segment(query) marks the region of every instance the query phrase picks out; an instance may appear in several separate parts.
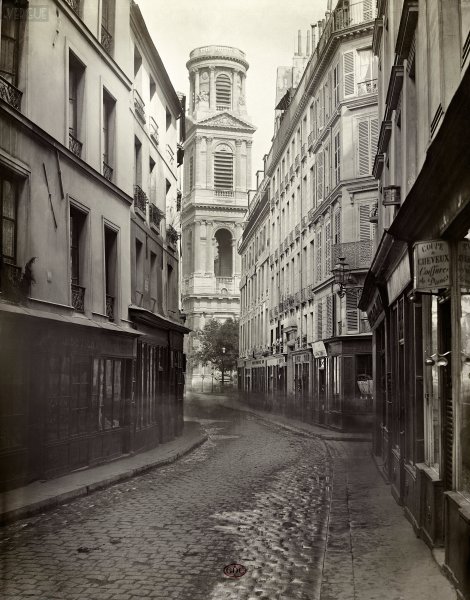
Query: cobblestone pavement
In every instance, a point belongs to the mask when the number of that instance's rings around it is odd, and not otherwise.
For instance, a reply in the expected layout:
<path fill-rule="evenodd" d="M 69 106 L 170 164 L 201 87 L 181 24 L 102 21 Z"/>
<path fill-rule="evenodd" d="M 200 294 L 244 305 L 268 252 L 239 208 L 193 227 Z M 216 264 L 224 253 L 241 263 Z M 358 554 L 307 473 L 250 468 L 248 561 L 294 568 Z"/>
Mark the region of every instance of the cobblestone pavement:
<path fill-rule="evenodd" d="M 326 531 L 329 484 L 328 454 L 322 441 L 287 431 L 251 416 L 215 406 L 201 399 L 191 413 L 198 414 L 210 435 L 209 441 L 179 462 L 94 494 L 35 518 L 16 523 L 1 530 L 2 598 L 9 600 L 28 598 L 46 600 L 64 599 L 121 600 L 142 598 L 192 600 L 310 599 L 318 597 Z M 248 570 L 244 578 L 232 579 L 223 576 L 223 566 L 235 562 L 242 563 Z"/>

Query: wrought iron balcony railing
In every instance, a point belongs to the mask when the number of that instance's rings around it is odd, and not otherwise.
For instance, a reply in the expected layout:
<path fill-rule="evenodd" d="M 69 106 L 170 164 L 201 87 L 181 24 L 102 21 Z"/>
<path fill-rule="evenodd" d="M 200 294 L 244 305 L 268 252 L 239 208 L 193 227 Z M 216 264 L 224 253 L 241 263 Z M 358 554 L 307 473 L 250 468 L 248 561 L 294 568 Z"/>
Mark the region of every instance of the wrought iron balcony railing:
<path fill-rule="evenodd" d="M 378 90 L 377 83 L 377 79 L 370 79 L 372 80 L 368 80 L 361 82 L 360 81 L 357 85 L 357 95 L 364 95 L 376 93 Z"/>
<path fill-rule="evenodd" d="M 314 133 L 313 131 L 309 133 L 308 138 L 308 145 L 310 148 L 313 144 L 314 138 Z"/>
<path fill-rule="evenodd" d="M 112 181 L 113 173 L 113 169 L 107 162 L 103 160 L 103 175 L 107 180 Z"/>
<path fill-rule="evenodd" d="M 164 215 L 163 211 L 162 211 L 154 204 L 150 203 L 149 206 L 149 217 L 151 226 L 153 226 L 157 229 L 159 230 L 161 221 L 163 219 Z"/>
<path fill-rule="evenodd" d="M 166 234 L 166 238 L 167 242 L 175 246 L 179 238 L 179 234 L 176 230 L 171 224 L 167 229 Z"/>
<path fill-rule="evenodd" d="M 65 0 L 66 2 L 77 15 L 80 16 L 80 0 Z"/>
<path fill-rule="evenodd" d="M 147 196 L 144 192 L 139 185 L 134 185 L 134 207 L 139 209 L 142 213 L 146 214 L 146 206 L 148 202 Z"/>
<path fill-rule="evenodd" d="M 82 149 L 83 145 L 70 131 L 69 134 L 69 148 L 76 156 L 81 157 Z"/>
<path fill-rule="evenodd" d="M 84 313 L 84 304 L 85 290 L 86 288 L 76 284 L 71 284 L 72 300 L 72 306 L 76 311 Z"/>
<path fill-rule="evenodd" d="M 350 269 L 364 269 L 369 268 L 372 260 L 373 252 L 373 240 L 364 240 L 361 241 L 337 244 L 333 244 L 333 265 L 338 262 L 340 257 L 344 257 Z"/>
<path fill-rule="evenodd" d="M 290 179 L 293 179 L 294 175 L 294 167 L 292 164 L 289 168 L 289 173 Z"/>
<path fill-rule="evenodd" d="M 22 269 L 18 266 L 0 261 L 0 288 L 1 294 L 10 299 L 15 299 L 20 295 L 20 291 L 22 280 Z"/>
<path fill-rule="evenodd" d="M 114 321 L 114 297 L 110 295 L 106 294 L 106 314 L 108 318 L 110 321 Z"/>
<path fill-rule="evenodd" d="M 112 51 L 113 39 L 113 37 L 109 31 L 108 31 L 104 25 L 101 25 L 101 44 L 103 48 L 107 53 L 111 55 Z"/>
<path fill-rule="evenodd" d="M 145 106 L 143 101 L 138 92 L 134 88 L 134 106 L 135 112 L 138 117 L 142 122 L 144 124 L 146 123 Z"/>
<path fill-rule="evenodd" d="M 159 130 L 158 125 L 153 117 L 150 117 L 150 136 L 153 141 L 157 146 L 159 143 Z"/>
<path fill-rule="evenodd" d="M 300 166 L 300 156 L 298 153 L 295 158 L 295 170 L 298 170 Z"/>
<path fill-rule="evenodd" d="M 14 108 L 21 111 L 21 106 L 22 92 L 18 89 L 6 79 L 0 76 L 0 98 L 9 104 Z"/>
<path fill-rule="evenodd" d="M 295 237 L 296 239 L 300 237 L 300 233 L 301 227 L 300 229 L 300 224 L 295 226 Z"/>
<path fill-rule="evenodd" d="M 307 144 L 305 143 L 303 143 L 302 146 L 301 154 L 303 159 L 306 157 L 307 153 Z"/>

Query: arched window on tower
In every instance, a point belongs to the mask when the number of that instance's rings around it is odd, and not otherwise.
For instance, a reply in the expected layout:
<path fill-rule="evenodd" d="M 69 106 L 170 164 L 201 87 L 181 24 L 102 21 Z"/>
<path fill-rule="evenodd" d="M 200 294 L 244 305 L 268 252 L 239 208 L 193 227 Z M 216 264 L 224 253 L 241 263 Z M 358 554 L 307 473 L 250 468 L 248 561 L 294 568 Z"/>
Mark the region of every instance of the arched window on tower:
<path fill-rule="evenodd" d="M 216 190 L 233 190 L 233 153 L 231 148 L 226 144 L 220 144 L 216 149 L 214 156 L 214 186 Z"/>
<path fill-rule="evenodd" d="M 231 232 L 225 229 L 220 229 L 215 233 L 216 245 L 216 251 L 214 261 L 214 273 L 216 277 L 232 277 L 233 272 L 232 237 Z"/>
<path fill-rule="evenodd" d="M 231 109 L 232 105 L 232 83 L 230 77 L 226 74 L 222 73 L 217 76 L 216 81 L 216 106 L 217 110 L 224 110 Z"/>

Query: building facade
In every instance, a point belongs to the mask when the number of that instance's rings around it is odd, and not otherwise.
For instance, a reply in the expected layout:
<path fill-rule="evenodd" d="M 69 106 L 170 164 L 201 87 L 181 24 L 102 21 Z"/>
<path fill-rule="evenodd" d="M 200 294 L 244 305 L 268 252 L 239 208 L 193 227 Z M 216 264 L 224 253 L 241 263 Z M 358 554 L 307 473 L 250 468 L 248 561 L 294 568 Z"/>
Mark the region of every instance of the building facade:
<path fill-rule="evenodd" d="M 447 2 L 414 1 L 396 2 L 379 2 L 373 47 L 379 61 L 379 112 L 381 123 L 374 172 L 379 184 L 377 214 L 378 226 L 374 257 L 360 302 L 361 308 L 367 311 L 373 332 L 375 418 L 374 435 L 374 452 L 391 484 L 391 490 L 418 534 L 431 546 L 445 546 L 444 570 L 457 587 L 461 598 L 470 598 L 470 428 L 468 295 L 469 287 L 468 275 L 470 218 L 468 157 L 470 78 L 469 68 L 470 16 L 468 3 L 458 0 Z"/>
<path fill-rule="evenodd" d="M 134 195 L 133 150 L 134 117 L 128 107 L 134 104 L 133 44 L 115 43 L 121 39 L 131 40 L 131 12 L 137 9 L 131 2 L 52 0 L 42 3 L 40 10 L 26 11 L 28 3 L 2 1 L 1 8 L 0 101 L 1 250 L 0 277 L 0 323 L 2 342 L 0 352 L 0 382 L 1 428 L 0 459 L 1 487 L 5 489 L 105 461 L 134 450 L 134 439 L 140 408 L 135 402 L 135 381 L 138 333 L 129 317 L 129 308 L 133 302 L 131 258 L 131 225 L 138 196 Z"/>
<path fill-rule="evenodd" d="M 251 207 L 239 251 L 242 257 L 240 353 L 239 374 L 242 389 L 248 392 L 267 392 L 273 396 L 285 394 L 284 407 L 288 412 L 338 428 L 365 428 L 371 421 L 371 390 L 372 368 L 370 332 L 365 314 L 358 310 L 357 302 L 371 257 L 374 226 L 370 221 L 370 213 L 377 200 L 376 183 L 372 176 L 373 151 L 378 135 L 376 66 L 371 47 L 375 13 L 370 1 L 353 4 L 342 2 L 318 24 L 319 38 L 296 89 L 288 90 L 276 107 L 279 112 L 273 144 L 265 160 L 264 180 Z M 346 289 L 335 286 L 332 271 L 337 263 L 347 264 L 349 279 Z"/>
<path fill-rule="evenodd" d="M 187 325 L 193 332 L 188 339 L 188 384 L 195 389 L 200 387 L 206 375 L 206 369 L 193 361 L 192 357 L 197 347 L 194 336 L 211 318 L 222 322 L 228 318 L 238 318 L 240 309 L 240 259 L 237 252 L 237 244 L 242 232 L 242 222 L 247 206 L 247 197 L 251 184 L 251 148 L 254 129 L 247 114 L 245 87 L 246 74 L 249 66 L 244 53 L 236 48 L 224 46 L 205 46 L 192 51 L 187 65 L 190 75 L 190 88 L 185 149 L 185 169 L 182 214 L 183 281 L 182 294 L 183 311 L 187 318 Z"/>

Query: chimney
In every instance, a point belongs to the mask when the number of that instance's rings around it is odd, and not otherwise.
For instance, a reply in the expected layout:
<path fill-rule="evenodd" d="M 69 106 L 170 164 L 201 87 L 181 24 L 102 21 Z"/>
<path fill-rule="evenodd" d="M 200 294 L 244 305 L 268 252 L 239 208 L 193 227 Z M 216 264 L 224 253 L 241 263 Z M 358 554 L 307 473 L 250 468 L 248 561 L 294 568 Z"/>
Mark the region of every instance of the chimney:
<path fill-rule="evenodd" d="M 312 54 L 315 50 L 316 44 L 315 34 L 315 30 L 317 26 L 316 24 L 311 24 L 312 50 Z"/>
<path fill-rule="evenodd" d="M 323 25 L 322 21 L 318 21 L 317 23 L 318 27 L 318 39 L 320 40 L 322 32 L 322 25 Z"/>
<path fill-rule="evenodd" d="M 332 7 L 332 0 L 328 0 L 327 5 L 327 12 L 330 13 L 331 13 Z"/>
<path fill-rule="evenodd" d="M 298 55 L 300 56 L 302 55 L 302 51 L 301 38 L 302 40 L 301 30 L 298 30 Z"/>
<path fill-rule="evenodd" d="M 307 30 L 306 51 L 306 55 L 309 56 L 310 56 L 311 52 L 310 45 L 310 32 L 311 31 Z"/>

